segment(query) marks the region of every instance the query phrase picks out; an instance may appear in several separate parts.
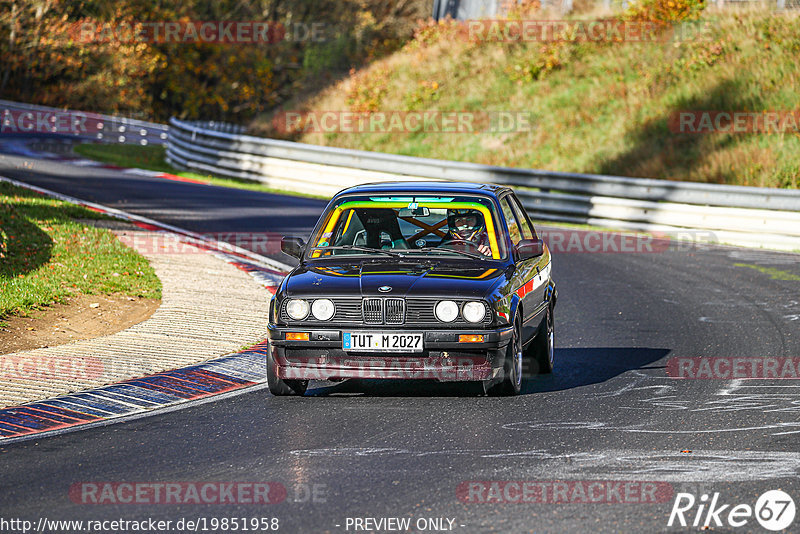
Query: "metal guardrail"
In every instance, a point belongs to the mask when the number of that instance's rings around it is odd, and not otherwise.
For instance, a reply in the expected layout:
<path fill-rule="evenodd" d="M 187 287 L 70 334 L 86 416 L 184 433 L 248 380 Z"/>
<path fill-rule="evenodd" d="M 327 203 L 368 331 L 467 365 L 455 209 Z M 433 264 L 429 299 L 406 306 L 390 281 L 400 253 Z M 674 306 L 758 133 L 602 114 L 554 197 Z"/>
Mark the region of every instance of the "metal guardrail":
<path fill-rule="evenodd" d="M 440 179 L 513 185 L 530 215 L 541 220 L 581 223 L 633 230 L 682 234 L 701 230 L 707 241 L 800 251 L 800 191 L 658 180 L 509 168 L 318 146 L 244 135 L 231 125 L 181 121 L 173 118 L 170 123 L 166 158 L 175 166 L 200 172 L 261 182 L 275 188 L 330 196 L 346 186 L 379 181 Z"/>
<path fill-rule="evenodd" d="M 53 135 L 74 137 L 94 140 L 107 143 L 147 145 L 151 144 L 162 145 L 166 144 L 169 129 L 167 125 L 149 122 L 125 117 L 62 109 L 31 104 L 0 100 L 0 133 L 5 134 Z"/>

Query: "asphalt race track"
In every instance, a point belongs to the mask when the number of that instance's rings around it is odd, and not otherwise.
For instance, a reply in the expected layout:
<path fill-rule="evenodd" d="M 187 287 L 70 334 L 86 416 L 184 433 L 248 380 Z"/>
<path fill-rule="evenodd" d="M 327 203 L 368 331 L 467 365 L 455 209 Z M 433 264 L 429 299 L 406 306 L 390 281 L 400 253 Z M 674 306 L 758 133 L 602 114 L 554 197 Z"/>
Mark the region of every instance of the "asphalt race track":
<path fill-rule="evenodd" d="M 723 247 L 683 247 L 656 253 L 562 253 L 554 256 L 554 273 L 560 293 L 556 314 L 556 368 L 553 375 L 528 380 L 517 398 L 475 397 L 450 384 L 352 381 L 339 384 L 315 383 L 306 398 L 274 398 L 264 389 L 134 421 L 0 447 L 0 514 L 3 518 L 81 520 L 116 519 L 193 520 L 200 518 L 277 518 L 282 532 L 356 532 L 354 518 L 410 517 L 415 530 L 470 532 L 621 532 L 698 531 L 700 527 L 666 526 L 678 492 L 713 495 L 730 509 L 739 504 L 753 505 L 764 491 L 782 489 L 800 503 L 800 382 L 793 380 L 676 380 L 666 375 L 667 361 L 677 357 L 800 357 L 800 264 L 796 255 Z M 149 217 L 198 232 L 271 232 L 306 235 L 325 204 L 321 201 L 150 178 L 8 154 L 0 157 L 0 175 Z M 286 497 L 274 504 L 92 504 L 74 493 L 81 483 L 203 482 L 207 481 L 281 483 Z M 552 490 L 556 481 L 569 481 L 568 501 L 521 503 L 476 502 L 463 491 L 470 481 L 532 481 Z M 601 502 L 585 503 L 572 491 L 582 482 L 601 481 L 606 489 L 621 481 L 630 493 L 604 492 Z M 766 532 L 752 516 L 742 528 L 716 527 L 723 532 Z M 697 506 L 685 514 L 693 522 Z M 426 519 L 445 518 L 440 526 Z M 642 488 L 659 489 L 643 496 Z"/>

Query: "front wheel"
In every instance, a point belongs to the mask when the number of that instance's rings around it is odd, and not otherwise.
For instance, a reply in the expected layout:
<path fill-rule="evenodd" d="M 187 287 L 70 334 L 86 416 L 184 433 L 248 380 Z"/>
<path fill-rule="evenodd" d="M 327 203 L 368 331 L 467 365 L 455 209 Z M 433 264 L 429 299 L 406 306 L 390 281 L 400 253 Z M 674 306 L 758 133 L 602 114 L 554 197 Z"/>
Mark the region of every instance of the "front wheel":
<path fill-rule="evenodd" d="M 494 395 L 512 396 L 520 394 L 522 382 L 522 371 L 523 353 L 521 333 L 521 327 L 519 317 L 514 320 L 514 327 L 512 337 L 507 348 L 503 366 L 504 374 L 502 382 L 492 387 L 487 393 Z"/>
<path fill-rule="evenodd" d="M 552 306 L 548 306 L 545 318 L 543 320 L 538 332 L 528 348 L 525 355 L 529 365 L 533 367 L 531 374 L 548 374 L 552 372 L 554 364 L 554 315 Z"/>
<path fill-rule="evenodd" d="M 271 353 L 267 355 L 267 381 L 270 392 L 274 395 L 279 396 L 303 396 L 308 386 L 308 380 L 284 380 L 279 377 L 277 371 L 277 366 Z"/>

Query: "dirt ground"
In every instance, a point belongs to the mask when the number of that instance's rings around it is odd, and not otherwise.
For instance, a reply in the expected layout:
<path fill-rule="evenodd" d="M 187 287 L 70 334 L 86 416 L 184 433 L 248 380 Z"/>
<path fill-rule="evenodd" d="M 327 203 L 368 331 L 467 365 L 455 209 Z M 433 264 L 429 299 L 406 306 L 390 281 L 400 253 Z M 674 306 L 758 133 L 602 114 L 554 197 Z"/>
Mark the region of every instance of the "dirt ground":
<path fill-rule="evenodd" d="M 115 333 L 125 329 L 150 317 L 160 304 L 160 300 L 137 298 L 119 295 L 108 296 L 94 295 L 82 295 L 70 298 L 67 302 L 54 305 L 42 310 L 31 312 L 28 317 L 8 317 L 2 320 L 7 326 L 0 326 L 0 355 L 26 350 L 64 344 L 72 341 L 90 339 Z"/>

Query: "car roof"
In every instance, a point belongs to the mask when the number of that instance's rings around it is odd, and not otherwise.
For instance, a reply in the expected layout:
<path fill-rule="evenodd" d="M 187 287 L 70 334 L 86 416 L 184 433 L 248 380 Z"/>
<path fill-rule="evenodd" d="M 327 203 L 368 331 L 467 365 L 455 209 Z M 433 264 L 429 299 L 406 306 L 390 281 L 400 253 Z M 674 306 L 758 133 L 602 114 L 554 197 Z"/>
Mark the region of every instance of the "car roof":
<path fill-rule="evenodd" d="M 355 193 L 416 193 L 420 192 L 429 193 L 460 193 L 471 194 L 480 193 L 495 196 L 509 188 L 501 185 L 464 182 L 442 181 L 399 181 L 395 182 L 389 182 L 371 183 L 354 186 L 340 191 L 336 196 Z"/>

